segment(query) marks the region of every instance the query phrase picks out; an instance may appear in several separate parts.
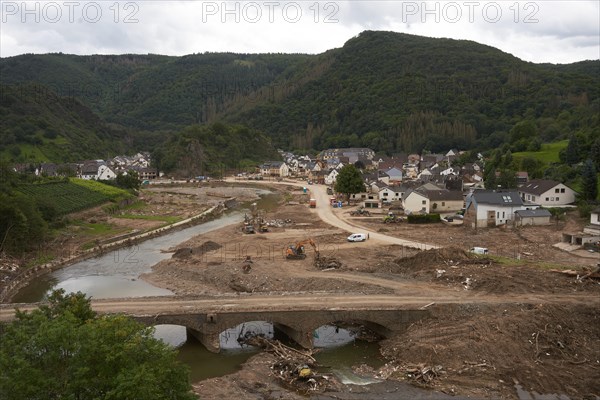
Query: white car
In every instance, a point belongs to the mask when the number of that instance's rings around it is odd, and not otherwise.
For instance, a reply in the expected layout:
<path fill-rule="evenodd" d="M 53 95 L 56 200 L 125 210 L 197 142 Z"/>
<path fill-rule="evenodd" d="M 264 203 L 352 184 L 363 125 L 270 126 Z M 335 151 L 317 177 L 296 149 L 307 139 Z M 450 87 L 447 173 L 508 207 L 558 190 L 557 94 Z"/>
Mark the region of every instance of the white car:
<path fill-rule="evenodd" d="M 347 239 L 350 242 L 357 242 L 366 241 L 367 239 L 367 235 L 363 233 L 357 233 L 349 236 Z"/>

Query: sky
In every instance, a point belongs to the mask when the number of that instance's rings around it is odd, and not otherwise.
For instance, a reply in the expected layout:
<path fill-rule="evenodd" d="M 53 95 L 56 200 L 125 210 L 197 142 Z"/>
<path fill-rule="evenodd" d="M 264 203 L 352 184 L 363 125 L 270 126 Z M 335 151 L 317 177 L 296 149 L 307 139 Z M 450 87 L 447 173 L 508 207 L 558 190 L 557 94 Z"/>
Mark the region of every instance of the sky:
<path fill-rule="evenodd" d="M 262 53 L 318 53 L 343 46 L 346 41 L 365 30 L 385 30 L 432 37 L 441 37 L 470 40 L 489 45 L 528 61 L 539 63 L 569 63 L 589 59 L 600 59 L 600 0 L 544 1 L 367 1 L 361 0 L 315 1 L 169 1 L 155 0 L 133 1 L 10 1 L 0 0 L 0 57 L 8 57 L 26 53 L 121 54 L 125 53 L 179 55 L 209 52 Z"/>

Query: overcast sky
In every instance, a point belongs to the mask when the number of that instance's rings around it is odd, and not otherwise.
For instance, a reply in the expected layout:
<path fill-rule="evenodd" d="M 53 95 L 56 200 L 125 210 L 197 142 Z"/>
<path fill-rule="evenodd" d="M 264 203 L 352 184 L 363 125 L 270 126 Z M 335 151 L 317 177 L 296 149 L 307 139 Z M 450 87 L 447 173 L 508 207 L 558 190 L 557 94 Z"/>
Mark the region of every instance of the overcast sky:
<path fill-rule="evenodd" d="M 5 57 L 26 53 L 119 54 L 128 53 L 180 55 L 207 52 L 244 52 L 318 53 L 341 46 L 349 39 L 365 30 L 386 30 L 433 37 L 445 37 L 471 40 L 493 46 L 527 61 L 561 63 L 600 58 L 600 0 L 564 1 L 356 1 L 217 1 L 77 1 L 73 0 L 28 2 L 1 0 L 0 56 Z"/>

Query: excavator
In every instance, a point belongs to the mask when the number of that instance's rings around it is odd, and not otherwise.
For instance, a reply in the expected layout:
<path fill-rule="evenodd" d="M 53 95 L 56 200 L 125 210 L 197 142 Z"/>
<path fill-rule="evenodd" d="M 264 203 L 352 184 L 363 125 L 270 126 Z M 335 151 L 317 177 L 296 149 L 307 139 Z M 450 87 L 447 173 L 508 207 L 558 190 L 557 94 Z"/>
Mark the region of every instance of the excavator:
<path fill-rule="evenodd" d="M 318 260 L 319 256 L 319 252 L 316 244 L 311 238 L 299 242 L 295 245 L 290 245 L 286 252 L 286 259 L 291 260 L 301 260 L 306 258 L 306 254 L 304 246 L 310 244 L 313 248 L 315 252 L 315 256 Z"/>

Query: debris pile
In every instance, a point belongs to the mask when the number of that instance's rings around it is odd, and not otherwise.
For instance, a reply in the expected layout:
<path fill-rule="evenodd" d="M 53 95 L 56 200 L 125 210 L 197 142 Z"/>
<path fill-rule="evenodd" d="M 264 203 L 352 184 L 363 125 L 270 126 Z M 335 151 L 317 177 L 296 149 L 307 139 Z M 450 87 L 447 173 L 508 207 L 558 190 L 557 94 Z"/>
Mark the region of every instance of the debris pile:
<path fill-rule="evenodd" d="M 331 269 L 338 269 L 342 267 L 343 266 L 342 262 L 338 259 L 334 257 L 322 256 L 318 256 L 320 257 L 315 257 L 314 262 L 315 267 L 322 270 Z"/>
<path fill-rule="evenodd" d="M 279 228 L 284 227 L 287 225 L 293 224 L 293 221 L 290 219 L 274 219 L 276 220 L 271 220 L 266 222 L 266 225 L 270 227 L 274 227 Z"/>
<path fill-rule="evenodd" d="M 197 255 L 201 255 L 211 251 L 218 250 L 223 246 L 215 242 L 211 241 L 205 241 L 202 245 L 191 248 L 187 247 L 177 249 L 172 256 L 172 258 L 185 258 L 189 257 L 193 254 Z"/>
<path fill-rule="evenodd" d="M 585 268 L 582 270 L 556 270 L 554 269 L 550 271 L 552 272 L 560 273 L 569 276 L 574 276 L 578 282 L 582 281 L 589 278 L 596 279 L 600 279 L 600 263 L 598 266 L 590 268 Z"/>
<path fill-rule="evenodd" d="M 428 384 L 441 375 L 445 373 L 441 365 L 429 366 L 422 364 L 415 366 L 407 367 L 402 370 L 406 373 L 407 377 L 412 379 L 420 383 Z"/>
<path fill-rule="evenodd" d="M 261 335 L 247 335 L 238 339 L 241 344 L 249 345 L 260 348 L 274 355 L 278 359 L 271 367 L 272 375 L 287 386 L 292 388 L 297 391 L 306 393 L 313 392 L 321 392 L 332 389 L 335 379 L 330 375 L 321 374 L 315 371 L 318 365 L 311 351 L 302 351 L 287 346 L 276 340 L 268 339 Z"/>

